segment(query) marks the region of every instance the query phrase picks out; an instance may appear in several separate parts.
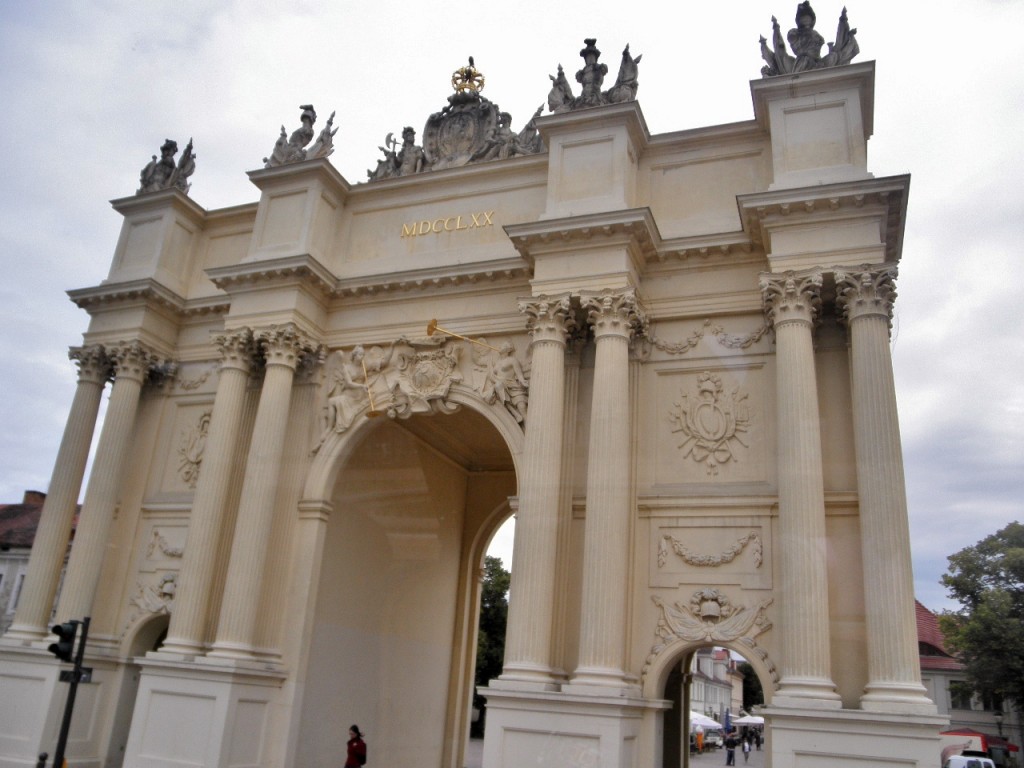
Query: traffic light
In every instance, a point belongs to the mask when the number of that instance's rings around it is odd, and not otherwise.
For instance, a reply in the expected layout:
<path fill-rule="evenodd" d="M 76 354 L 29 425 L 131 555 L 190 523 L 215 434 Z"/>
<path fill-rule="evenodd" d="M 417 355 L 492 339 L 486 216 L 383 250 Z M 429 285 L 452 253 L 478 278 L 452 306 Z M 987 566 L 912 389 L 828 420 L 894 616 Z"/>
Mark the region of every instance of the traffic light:
<path fill-rule="evenodd" d="M 48 650 L 55 655 L 58 659 L 68 662 L 72 661 L 72 657 L 74 649 L 74 645 L 78 621 L 70 621 L 62 624 L 54 625 L 51 630 L 57 637 L 57 642 L 49 645 Z"/>

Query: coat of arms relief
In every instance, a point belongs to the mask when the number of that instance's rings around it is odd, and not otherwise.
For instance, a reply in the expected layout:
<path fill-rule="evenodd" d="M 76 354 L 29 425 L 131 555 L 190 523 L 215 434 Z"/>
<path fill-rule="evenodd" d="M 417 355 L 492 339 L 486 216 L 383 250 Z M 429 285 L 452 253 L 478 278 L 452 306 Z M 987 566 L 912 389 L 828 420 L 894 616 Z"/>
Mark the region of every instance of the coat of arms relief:
<path fill-rule="evenodd" d="M 745 435 L 749 431 L 751 419 L 747 393 L 741 393 L 738 386 L 727 391 L 720 376 L 704 370 L 698 377 L 690 390 L 684 390 L 669 410 L 669 421 L 673 425 L 672 432 L 681 434 L 683 440 L 678 444 L 683 456 L 705 466 L 708 475 L 717 475 L 721 466 L 738 461 L 736 454 L 739 448 L 749 448 Z"/>

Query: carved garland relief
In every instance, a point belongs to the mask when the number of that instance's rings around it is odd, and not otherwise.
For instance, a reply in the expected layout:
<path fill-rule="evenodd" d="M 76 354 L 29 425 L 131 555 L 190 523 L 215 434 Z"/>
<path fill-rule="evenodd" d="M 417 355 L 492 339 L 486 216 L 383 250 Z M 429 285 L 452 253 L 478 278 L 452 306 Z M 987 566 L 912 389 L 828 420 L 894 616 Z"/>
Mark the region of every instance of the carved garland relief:
<path fill-rule="evenodd" d="M 760 568 L 763 562 L 763 545 L 759 535 L 752 530 L 744 536 L 736 540 L 730 548 L 716 555 L 698 554 L 691 551 L 680 541 L 669 534 L 663 534 L 659 540 L 658 559 L 659 568 L 664 567 L 668 558 L 669 549 L 684 560 L 689 565 L 697 567 L 713 567 L 730 563 L 750 544 L 752 555 L 756 568 Z"/>

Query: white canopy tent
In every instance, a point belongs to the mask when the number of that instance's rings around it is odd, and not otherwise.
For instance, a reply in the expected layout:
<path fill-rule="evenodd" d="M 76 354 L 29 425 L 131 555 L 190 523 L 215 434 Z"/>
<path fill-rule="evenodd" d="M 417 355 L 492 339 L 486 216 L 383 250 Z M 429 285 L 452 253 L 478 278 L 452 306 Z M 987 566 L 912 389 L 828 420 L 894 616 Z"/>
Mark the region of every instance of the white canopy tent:
<path fill-rule="evenodd" d="M 764 717 L 752 715 L 745 716 L 733 719 L 731 723 L 734 726 L 764 726 Z"/>
<path fill-rule="evenodd" d="M 711 718 L 691 710 L 689 719 L 690 721 L 691 727 L 699 725 L 704 728 L 716 728 L 721 729 L 723 728 L 722 724 Z"/>

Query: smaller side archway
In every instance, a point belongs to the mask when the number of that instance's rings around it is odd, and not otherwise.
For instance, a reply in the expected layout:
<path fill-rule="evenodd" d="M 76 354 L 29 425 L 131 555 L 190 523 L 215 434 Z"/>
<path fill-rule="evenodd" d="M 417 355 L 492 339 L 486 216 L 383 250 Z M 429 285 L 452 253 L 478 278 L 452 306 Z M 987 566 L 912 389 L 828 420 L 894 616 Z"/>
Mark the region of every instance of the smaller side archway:
<path fill-rule="evenodd" d="M 655 765 L 661 768 L 689 765 L 691 752 L 695 745 L 691 739 L 691 714 L 704 715 L 711 700 L 705 674 L 693 660 L 702 651 L 717 650 L 727 652 L 729 662 L 738 656 L 751 666 L 764 694 L 764 705 L 769 704 L 778 680 L 778 675 L 773 662 L 767 653 L 748 637 L 735 642 L 710 642 L 678 639 L 663 646 L 652 654 L 645 666 L 642 682 L 645 699 L 670 701 L 671 707 L 655 711 L 649 735 L 655 748 Z M 711 707 L 713 713 L 721 718 L 728 703 L 720 701 Z M 738 707 L 730 706 L 732 718 L 738 716 Z"/>

